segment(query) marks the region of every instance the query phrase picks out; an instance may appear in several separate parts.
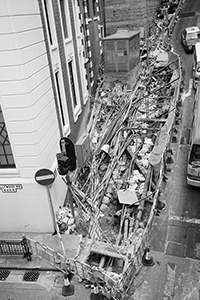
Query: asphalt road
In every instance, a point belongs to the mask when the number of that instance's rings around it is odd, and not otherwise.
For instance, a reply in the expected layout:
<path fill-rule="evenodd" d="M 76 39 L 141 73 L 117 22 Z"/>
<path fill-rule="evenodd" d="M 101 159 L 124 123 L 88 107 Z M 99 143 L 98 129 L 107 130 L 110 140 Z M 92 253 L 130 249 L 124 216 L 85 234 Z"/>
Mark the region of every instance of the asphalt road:
<path fill-rule="evenodd" d="M 177 23 L 173 34 L 172 41 L 174 51 L 179 54 L 182 62 L 183 74 L 184 90 L 182 94 L 183 106 L 181 110 L 182 116 L 181 121 L 177 128 L 178 130 L 177 142 L 171 144 L 174 162 L 171 166 L 171 170 L 168 174 L 168 179 L 165 190 L 164 189 L 162 199 L 167 205 L 167 209 L 158 217 L 156 217 L 152 230 L 151 241 L 152 249 L 156 251 L 161 251 L 168 255 L 187 258 L 200 259 L 200 188 L 187 186 L 186 179 L 187 161 L 189 132 L 193 113 L 192 109 L 194 101 L 194 92 L 192 84 L 192 68 L 193 54 L 186 54 L 181 43 L 180 38 L 181 31 L 186 27 L 193 26 L 199 24 L 200 4 L 200 0 L 186 0 L 180 17 Z"/>

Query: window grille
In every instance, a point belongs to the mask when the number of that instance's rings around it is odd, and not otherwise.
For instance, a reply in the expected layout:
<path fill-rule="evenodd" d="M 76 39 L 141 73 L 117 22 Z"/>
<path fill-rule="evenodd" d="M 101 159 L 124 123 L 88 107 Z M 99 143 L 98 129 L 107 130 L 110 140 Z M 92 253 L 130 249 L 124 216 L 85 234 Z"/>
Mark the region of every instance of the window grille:
<path fill-rule="evenodd" d="M 15 168 L 15 165 L 11 147 L 6 127 L 4 120 L 2 110 L 0 106 L 0 167 L 1 169 L 6 168 Z"/>

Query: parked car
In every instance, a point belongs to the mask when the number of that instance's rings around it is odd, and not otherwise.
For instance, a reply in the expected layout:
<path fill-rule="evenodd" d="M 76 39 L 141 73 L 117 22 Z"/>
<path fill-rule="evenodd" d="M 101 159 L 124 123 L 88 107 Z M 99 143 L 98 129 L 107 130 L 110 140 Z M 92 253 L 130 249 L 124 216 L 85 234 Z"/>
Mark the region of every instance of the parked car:
<path fill-rule="evenodd" d="M 184 29 L 181 35 L 181 41 L 185 50 L 186 53 L 192 53 L 194 49 L 195 44 L 198 42 L 200 42 L 200 28 L 196 26 L 192 26 L 194 27 L 189 27 Z"/>

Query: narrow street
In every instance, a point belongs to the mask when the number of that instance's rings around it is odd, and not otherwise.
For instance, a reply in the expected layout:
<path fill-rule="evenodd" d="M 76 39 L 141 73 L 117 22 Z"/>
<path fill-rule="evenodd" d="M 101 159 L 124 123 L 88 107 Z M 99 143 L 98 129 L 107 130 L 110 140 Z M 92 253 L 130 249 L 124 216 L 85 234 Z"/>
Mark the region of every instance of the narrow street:
<path fill-rule="evenodd" d="M 180 123 L 177 125 L 178 135 L 177 140 L 170 145 L 173 152 L 173 161 L 175 162 L 170 165 L 170 169 L 167 173 L 167 181 L 162 193 L 161 200 L 166 203 L 166 209 L 161 212 L 160 216 L 155 217 L 151 232 L 151 250 L 155 260 L 155 264 L 151 269 L 143 267 L 138 278 L 139 291 L 137 290 L 132 299 L 139 299 L 144 300 L 148 299 L 157 300 L 165 300 L 169 299 L 178 300 L 198 300 L 200 287 L 199 277 L 200 267 L 200 207 L 199 203 L 200 199 L 200 189 L 195 187 L 191 187 L 187 185 L 186 179 L 189 133 L 193 111 L 192 111 L 195 93 L 192 83 L 192 67 L 193 55 L 185 53 L 180 40 L 181 31 L 186 27 L 193 26 L 199 24 L 200 1 L 186 0 L 180 17 L 173 32 L 172 43 L 175 52 L 181 56 L 183 72 L 182 115 Z M 149 277 L 153 278 L 150 285 L 148 281 Z M 142 284 L 142 277 L 144 281 Z"/>
<path fill-rule="evenodd" d="M 199 231 L 200 225 L 200 210 L 199 201 L 200 191 L 198 188 L 188 186 L 186 182 L 187 159 L 188 151 L 189 133 L 193 112 L 192 110 L 195 92 L 191 84 L 191 72 L 187 70 L 192 70 L 192 61 L 193 55 L 183 53 L 183 48 L 180 42 L 180 35 L 181 31 L 185 26 L 196 25 L 197 21 L 197 16 L 189 17 L 180 18 L 174 31 L 173 37 L 173 41 L 174 50 L 180 55 L 184 69 L 183 74 L 186 74 L 184 78 L 184 89 L 182 96 L 183 105 L 181 122 L 178 126 L 179 135 L 176 143 L 172 143 L 171 145 L 174 155 L 173 157 L 174 161 L 171 172 L 168 172 L 168 182 L 167 187 L 163 195 L 163 201 L 166 201 L 168 208 L 168 228 L 166 236 L 166 240 L 164 245 L 165 253 L 168 254 L 182 257 L 199 258 L 196 248 L 198 242 L 198 234 L 200 239 Z M 182 14 L 192 11 L 200 11 L 200 6 L 198 1 L 186 1 L 183 9 Z M 174 41 L 179 41 L 179 43 L 174 43 Z M 154 250 L 157 250 L 156 245 Z"/>

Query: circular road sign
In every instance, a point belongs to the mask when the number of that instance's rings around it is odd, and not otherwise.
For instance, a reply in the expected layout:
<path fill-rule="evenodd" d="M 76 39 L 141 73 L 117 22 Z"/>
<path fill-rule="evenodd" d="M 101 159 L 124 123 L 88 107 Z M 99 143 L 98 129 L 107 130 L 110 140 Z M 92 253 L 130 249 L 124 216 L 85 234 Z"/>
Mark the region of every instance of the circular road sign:
<path fill-rule="evenodd" d="M 47 169 L 42 169 L 38 170 L 35 174 L 35 178 L 36 182 L 40 184 L 41 185 L 46 186 L 50 185 L 54 182 L 55 178 L 55 176 L 53 172 L 51 170 Z"/>

